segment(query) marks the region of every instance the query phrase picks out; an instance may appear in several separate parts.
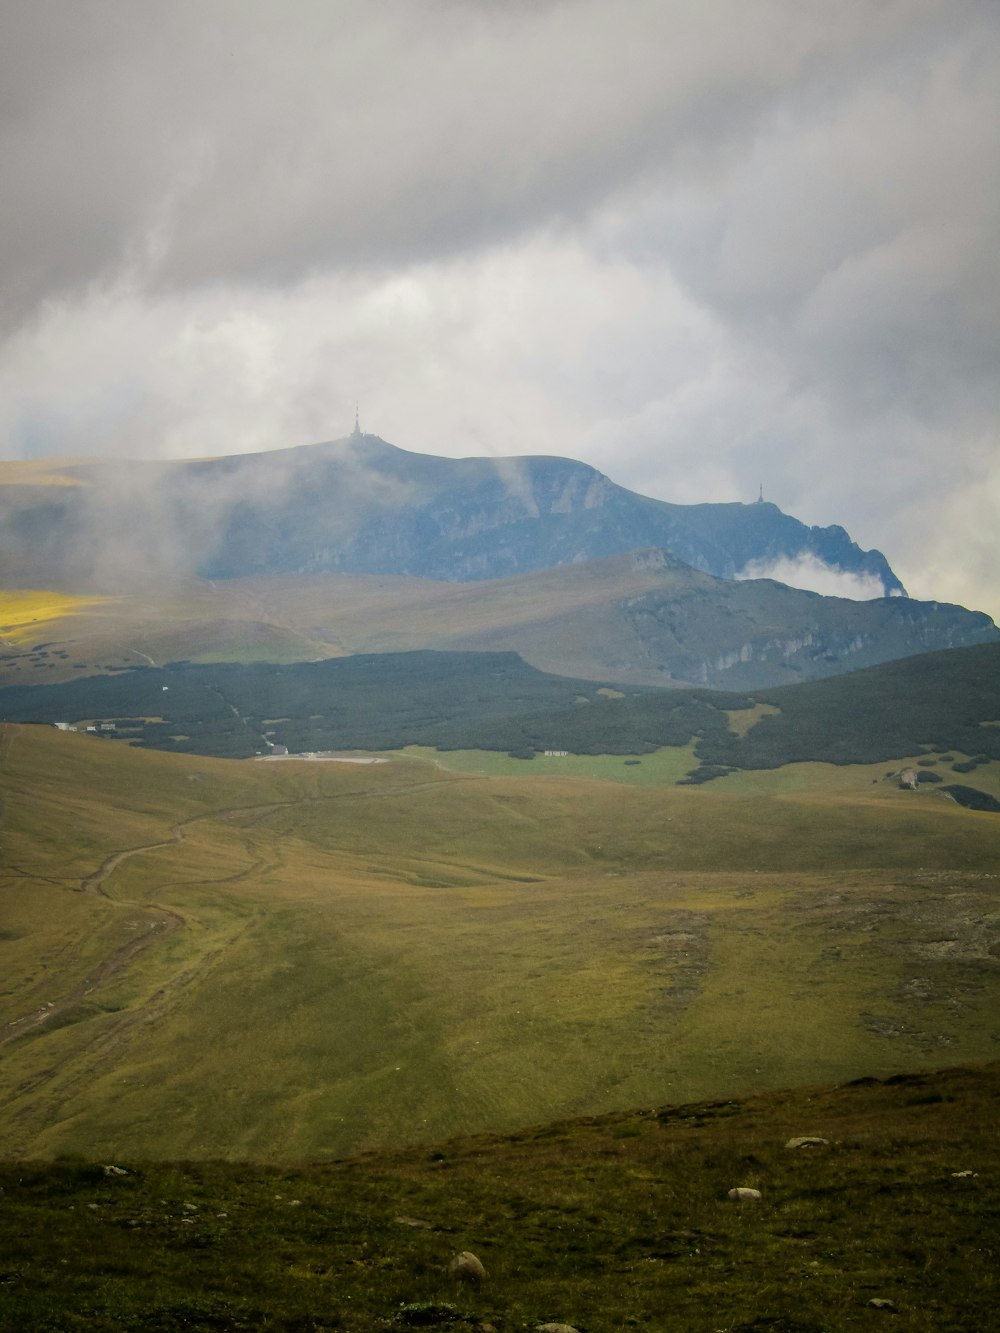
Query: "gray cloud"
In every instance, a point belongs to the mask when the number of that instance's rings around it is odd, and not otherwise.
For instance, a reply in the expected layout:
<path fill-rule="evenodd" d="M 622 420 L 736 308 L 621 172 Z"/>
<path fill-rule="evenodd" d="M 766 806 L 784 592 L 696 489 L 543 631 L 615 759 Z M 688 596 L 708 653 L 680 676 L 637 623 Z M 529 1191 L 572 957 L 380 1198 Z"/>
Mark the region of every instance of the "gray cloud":
<path fill-rule="evenodd" d="M 737 0 L 717 0 L 697 8 L 648 0 L 612 7 L 600 0 L 528 5 L 300 0 L 291 7 L 261 0 L 177 0 L 169 6 L 136 6 L 125 0 L 23 0 L 9 8 L 3 72 L 10 110 L 2 151 L 13 214 L 8 220 L 17 280 L 43 294 L 122 262 L 136 265 L 152 278 L 180 284 L 230 279 L 285 282 L 319 267 L 424 259 L 491 242 L 560 218 L 571 223 L 622 187 L 662 170 L 700 175 L 712 161 L 745 148 L 785 87 L 848 68 L 931 6 L 916 0 L 872 6 L 855 0 L 837 6 L 767 0 L 750 8 Z"/>
<path fill-rule="evenodd" d="M 404 447 L 444 453 L 566 453 L 585 458 L 620 481 L 675 500 L 753 498 L 762 480 L 770 497 L 809 522 L 844 522 L 863 545 L 883 547 L 911 590 L 995 610 L 997 463 L 1000 176 L 1000 14 L 993 0 L 746 0 L 512 3 L 215 0 L 139 6 L 128 0 L 10 0 L 0 42 L 0 162 L 6 202 L 0 225 L 0 455 L 73 452 L 166 456 L 276 447 L 346 432 L 359 394 L 368 426 Z M 961 559 L 947 528 L 962 527 Z"/>

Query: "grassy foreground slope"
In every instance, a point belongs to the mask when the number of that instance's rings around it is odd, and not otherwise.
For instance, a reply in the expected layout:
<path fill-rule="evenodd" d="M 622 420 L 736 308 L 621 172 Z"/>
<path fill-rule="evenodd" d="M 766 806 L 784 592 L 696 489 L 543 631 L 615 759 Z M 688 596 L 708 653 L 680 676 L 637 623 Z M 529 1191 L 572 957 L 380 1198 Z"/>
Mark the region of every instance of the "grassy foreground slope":
<path fill-rule="evenodd" d="M 0 728 L 4 801 L 0 1125 L 8 1152 L 24 1156 L 76 1151 L 102 1156 L 311 1159 L 572 1115 L 995 1057 L 998 1049 L 997 864 L 1000 820 L 930 796 L 860 781 L 856 788 L 781 796 L 684 787 L 638 787 L 558 777 L 529 780 L 447 772 L 431 763 L 402 759 L 383 764 L 243 763 L 138 751 L 50 728 Z"/>
<path fill-rule="evenodd" d="M 993 1066 L 844 1086 L 616 1114 L 324 1165 L 268 1169 L 233 1163 L 114 1163 L 117 1174 L 80 1161 L 2 1166 L 0 1329 L 175 1329 L 404 1330 L 422 1327 L 529 1329 L 552 1320 L 591 1330 L 647 1329 L 691 1333 L 816 1333 L 873 1327 L 885 1322 L 908 1333 L 990 1329 L 995 1326 L 1000 1217 L 994 1198 L 1000 1159 L 995 1117 L 1000 1068 Z M 488 1272 L 481 1286 L 460 1288 L 447 1270 L 452 1255 L 468 1248 Z M 760 1190 L 757 1203 L 734 1204 L 726 1196 L 738 1184 Z M 789 1149 L 785 1142 L 804 1133 L 829 1140 L 813 1149 Z"/>

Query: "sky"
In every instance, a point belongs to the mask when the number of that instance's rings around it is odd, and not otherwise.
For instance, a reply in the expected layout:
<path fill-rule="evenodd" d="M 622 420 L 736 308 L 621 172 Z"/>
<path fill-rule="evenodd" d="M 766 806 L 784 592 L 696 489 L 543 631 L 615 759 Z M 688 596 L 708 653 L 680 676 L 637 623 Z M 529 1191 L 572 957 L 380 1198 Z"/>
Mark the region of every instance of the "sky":
<path fill-rule="evenodd" d="M 3 0 L 0 28 L 0 458 L 201 456 L 275 449 L 348 435 L 358 403 L 362 428 L 410 451 L 448 455 L 559 454 L 588 462 L 622 485 L 675 503 L 768 499 L 809 524 L 842 524 L 862 546 L 882 549 L 911 594 L 1000 614 L 1000 7 L 996 0 L 157 0 Z"/>

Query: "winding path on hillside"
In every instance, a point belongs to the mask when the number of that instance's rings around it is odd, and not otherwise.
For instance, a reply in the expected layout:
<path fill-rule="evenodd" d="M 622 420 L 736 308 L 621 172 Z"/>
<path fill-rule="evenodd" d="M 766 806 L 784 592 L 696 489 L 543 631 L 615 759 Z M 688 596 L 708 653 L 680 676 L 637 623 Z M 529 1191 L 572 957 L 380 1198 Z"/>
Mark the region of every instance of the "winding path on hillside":
<path fill-rule="evenodd" d="M 101 1010 L 99 997 L 102 990 L 174 932 L 190 929 L 192 924 L 180 911 L 155 903 L 134 903 L 117 897 L 105 887 L 117 870 L 131 858 L 182 844 L 193 826 L 204 821 L 237 820 L 247 823 L 249 832 L 272 814 L 297 807 L 396 797 L 401 793 L 440 786 L 439 777 L 428 781 L 391 783 L 338 793 L 302 797 L 253 805 L 222 807 L 193 815 L 170 826 L 167 836 L 146 844 L 111 851 L 94 871 L 64 889 L 95 896 L 112 909 L 160 916 L 142 933 L 109 951 L 105 957 L 55 999 L 18 1017 L 0 1033 L 0 1046 L 19 1038 L 29 1041 L 51 1031 L 61 1017 L 64 1025 L 74 1022 L 73 1009 L 85 1006 L 102 1021 L 88 1030 L 86 1041 L 70 1058 L 54 1062 L 47 1060 L 32 1074 L 19 1080 L 13 1096 L 18 1108 L 13 1112 L 16 1122 L 26 1122 L 42 1113 L 46 1123 L 54 1123 L 82 1092 L 122 1058 L 123 1050 L 138 1036 L 160 1022 L 182 1003 L 186 992 L 237 946 L 247 927 L 242 919 L 229 931 L 200 941 L 192 935 L 192 947 L 175 971 L 125 1008 Z M 279 870 L 282 862 L 248 836 L 243 840 L 249 863 L 234 873 L 198 882 L 207 886 L 232 884 L 258 874 Z M 156 886 L 162 890 L 171 881 L 164 875 Z"/>
<path fill-rule="evenodd" d="M 170 826 L 167 836 L 152 842 L 110 852 L 93 872 L 83 877 L 73 891 L 97 896 L 117 908 L 159 915 L 160 921 L 150 923 L 149 930 L 112 950 L 89 974 L 55 999 L 12 1020 L 0 1032 L 0 1046 L 44 1026 L 92 997 L 167 935 L 186 928 L 190 923 L 181 912 L 154 902 L 135 902 L 112 896 L 104 885 L 120 866 L 131 858 L 184 843 L 189 827 L 202 822 L 241 818 L 255 825 L 280 810 L 354 800 L 382 798 L 439 785 L 434 781 L 306 797 L 253 805 L 221 807 L 193 815 Z M 150 1022 L 161 1011 L 163 1001 L 187 987 L 239 939 L 239 931 L 220 947 L 208 951 L 154 992 L 136 1008 L 122 1011 L 110 1030 L 97 1042 L 97 1050 L 118 1045 L 127 1029 Z M 276 869 L 281 861 L 260 856 L 248 838 L 244 844 L 251 863 L 238 872 L 200 882 L 214 885 L 233 884 L 261 872 Z M 18 727 L 0 730 L 0 758 L 9 753 Z"/>
<path fill-rule="evenodd" d="M 123 863 L 134 857 L 183 843 L 188 827 L 201 821 L 251 814 L 264 815 L 291 802 L 249 807 L 229 807 L 202 813 L 173 824 L 167 838 L 110 853 L 96 870 L 82 879 L 74 891 L 98 896 L 117 908 L 158 915 L 161 920 L 152 922 L 144 933 L 112 950 L 88 975 L 53 1001 L 31 1011 L 8 1023 L 0 1034 L 0 1045 L 45 1024 L 85 1001 L 134 963 L 153 945 L 172 933 L 188 926 L 188 921 L 182 913 L 158 903 L 140 903 L 114 897 L 104 887 L 106 882 Z M 266 858 L 254 857 L 251 864 L 236 873 L 210 882 L 229 883 L 243 879 L 269 866 Z M 219 955 L 217 949 L 204 957 L 197 970 L 187 969 L 169 983 L 169 990 L 188 984 L 207 962 Z M 151 999 L 162 998 L 168 988 L 162 986 Z M 120 1025 L 128 1023 L 128 1014 L 123 1014 Z M 254 855 L 248 842 L 247 850 Z"/>

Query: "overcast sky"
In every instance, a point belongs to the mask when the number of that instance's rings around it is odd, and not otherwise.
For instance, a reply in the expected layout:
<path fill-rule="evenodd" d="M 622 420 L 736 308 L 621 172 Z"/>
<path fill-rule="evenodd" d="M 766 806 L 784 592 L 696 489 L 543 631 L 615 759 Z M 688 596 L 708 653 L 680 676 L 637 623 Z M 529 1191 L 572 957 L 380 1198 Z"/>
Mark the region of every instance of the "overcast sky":
<path fill-rule="evenodd" d="M 95 454 L 176 457 L 278 448 L 347 435 L 359 399 L 362 427 L 408 450 L 451 455 L 541 453 L 575 456 L 640 492 L 679 502 L 771 499 L 808 523 L 841 523 L 862 546 L 882 549 L 912 594 L 1000 613 L 1000 3 L 996 0 L 235 0 L 1 0 L 0 34 L 0 458 Z"/>

